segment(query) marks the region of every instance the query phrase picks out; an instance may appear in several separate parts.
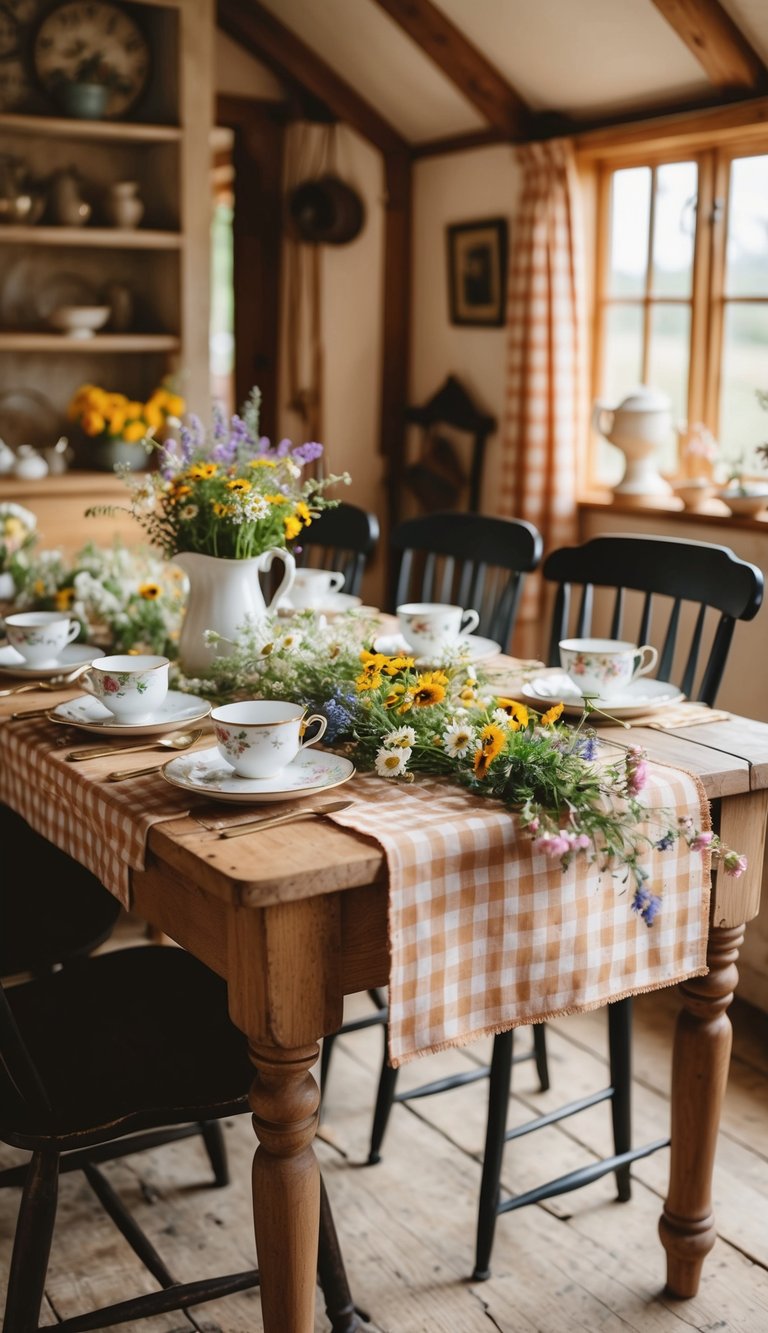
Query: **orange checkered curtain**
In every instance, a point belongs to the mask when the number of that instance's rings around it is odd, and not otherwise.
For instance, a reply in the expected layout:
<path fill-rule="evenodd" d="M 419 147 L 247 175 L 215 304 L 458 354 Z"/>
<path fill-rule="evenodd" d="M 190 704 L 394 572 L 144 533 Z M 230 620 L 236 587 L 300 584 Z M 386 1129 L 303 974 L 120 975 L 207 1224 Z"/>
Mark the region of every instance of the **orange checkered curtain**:
<path fill-rule="evenodd" d="M 583 241 L 573 149 L 567 139 L 523 146 L 517 154 L 524 178 L 517 215 L 513 226 L 509 282 L 507 396 L 502 452 L 500 514 L 531 521 L 542 532 L 545 552 L 575 539 L 577 467 L 586 427 L 584 284 Z M 520 612 L 525 620 L 541 612 L 542 589 L 540 577 L 528 578 Z"/>

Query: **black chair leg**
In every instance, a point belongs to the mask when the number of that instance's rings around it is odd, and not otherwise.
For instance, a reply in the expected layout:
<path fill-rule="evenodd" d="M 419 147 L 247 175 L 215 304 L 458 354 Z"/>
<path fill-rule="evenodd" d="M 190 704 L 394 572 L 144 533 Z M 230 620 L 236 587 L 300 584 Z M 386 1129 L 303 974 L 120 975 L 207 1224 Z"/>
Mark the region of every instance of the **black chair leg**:
<path fill-rule="evenodd" d="M 220 1123 L 216 1121 L 200 1122 L 201 1131 L 214 1175 L 214 1182 L 217 1187 L 224 1187 L 230 1183 L 230 1178 L 225 1143 Z"/>
<path fill-rule="evenodd" d="M 378 1164 L 381 1159 L 380 1151 L 393 1103 L 398 1075 L 398 1070 L 390 1065 L 387 1060 L 389 1027 L 384 1025 L 384 1053 L 373 1119 L 368 1165 Z"/>
<path fill-rule="evenodd" d="M 533 1038 L 534 1056 L 541 1093 L 549 1090 L 550 1086 L 546 1040 L 546 1027 L 545 1023 L 533 1024 Z"/>
<path fill-rule="evenodd" d="M 483 1168 L 479 1200 L 475 1264 L 472 1280 L 483 1281 L 490 1277 L 490 1260 L 495 1231 L 511 1080 L 513 1047 L 513 1030 L 495 1036 L 490 1072 L 488 1113 Z"/>
<path fill-rule="evenodd" d="M 321 1176 L 320 1189 L 320 1226 L 318 1260 L 318 1278 L 326 1304 L 326 1313 L 330 1321 L 333 1333 L 357 1333 L 361 1326 L 350 1292 L 347 1276 L 324 1181 Z M 369 1316 L 363 1315 L 367 1322 Z"/>
<path fill-rule="evenodd" d="M 631 999 L 627 998 L 608 1005 L 609 1054 L 611 1082 L 613 1093 L 611 1104 L 614 1150 L 617 1155 L 631 1150 L 631 1052 L 632 1008 Z M 619 1201 L 626 1202 L 631 1198 L 630 1164 L 616 1169 L 617 1195 Z"/>
<path fill-rule="evenodd" d="M 59 1153 L 36 1152 L 30 1162 L 21 1200 L 14 1241 L 3 1326 L 3 1333 L 37 1333 L 57 1205 L 59 1165 Z"/>
<path fill-rule="evenodd" d="M 328 1073 L 333 1049 L 338 1033 L 334 1033 L 323 1038 L 321 1050 L 319 1076 L 321 1099 L 323 1098 L 327 1084 Z"/>

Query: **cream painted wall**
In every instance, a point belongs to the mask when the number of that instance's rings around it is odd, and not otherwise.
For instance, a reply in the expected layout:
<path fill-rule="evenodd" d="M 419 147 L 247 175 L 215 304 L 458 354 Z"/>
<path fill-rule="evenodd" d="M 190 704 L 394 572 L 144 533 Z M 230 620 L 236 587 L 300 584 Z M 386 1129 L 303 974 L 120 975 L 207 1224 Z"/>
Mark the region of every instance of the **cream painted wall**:
<path fill-rule="evenodd" d="M 282 85 L 267 67 L 249 55 L 243 48 L 217 29 L 215 36 L 215 91 L 232 95 L 257 98 L 280 99 L 284 96 Z"/>
<path fill-rule="evenodd" d="M 440 386 L 448 373 L 455 373 L 482 409 L 503 421 L 506 335 L 503 328 L 466 328 L 449 324 L 445 226 L 451 223 L 505 216 L 511 225 L 518 197 L 519 175 L 512 148 L 495 146 L 421 160 L 414 168 L 413 272 L 414 276 L 410 402 L 422 403 Z M 494 513 L 500 462 L 500 437 L 498 431 L 489 442 L 484 479 L 482 509 Z"/>

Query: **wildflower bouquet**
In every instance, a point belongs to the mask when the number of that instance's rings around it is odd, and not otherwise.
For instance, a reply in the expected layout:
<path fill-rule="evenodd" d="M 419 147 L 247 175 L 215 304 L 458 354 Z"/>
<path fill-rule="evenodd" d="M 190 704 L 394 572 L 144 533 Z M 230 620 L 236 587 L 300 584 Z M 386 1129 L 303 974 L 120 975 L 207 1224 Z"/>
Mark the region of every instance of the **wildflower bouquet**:
<path fill-rule="evenodd" d="M 183 551 L 233 559 L 247 559 L 271 548 L 286 549 L 323 509 L 339 502 L 324 498 L 324 489 L 339 481 L 350 481 L 347 475 L 320 480 L 302 477 L 303 469 L 322 455 L 324 446 L 313 441 L 296 447 L 287 439 L 272 448 L 268 439 L 259 435 L 260 392 L 255 388 L 241 413 L 229 419 L 220 409 L 215 410 L 209 439 L 198 417 L 191 416 L 180 426 L 179 439 L 167 442 L 160 450 L 160 470 L 138 482 L 127 479 L 132 491 L 130 511 L 145 531 L 150 541 L 169 558 Z M 86 512 L 103 514 L 115 512 L 113 507 L 98 507 Z"/>
<path fill-rule="evenodd" d="M 68 418 L 80 426 L 86 436 L 107 441 L 119 440 L 131 443 L 137 443 L 151 437 L 168 424 L 174 424 L 185 410 L 184 399 L 161 386 L 145 402 L 130 399 L 122 393 L 110 392 L 90 384 L 85 384 L 78 389 L 68 407 Z"/>
<path fill-rule="evenodd" d="M 69 561 L 58 551 L 41 551 L 25 568 L 23 582 L 15 603 L 17 609 L 66 610 L 83 625 L 81 638 L 117 652 L 138 651 L 173 657 L 184 607 L 186 580 L 182 571 L 160 560 L 149 550 L 130 549 L 117 544 L 109 549 L 88 544 Z"/>
<path fill-rule="evenodd" d="M 562 703 L 540 713 L 512 698 L 495 695 L 474 670 L 460 663 L 440 670 L 419 670 L 411 656 L 388 656 L 360 647 L 360 621 L 349 615 L 329 626 L 307 611 L 286 630 L 273 620 L 244 627 L 229 657 L 217 657 L 208 680 L 195 686 L 228 697 L 286 698 L 324 712 L 329 722 L 327 737 L 333 743 L 343 742 L 358 766 L 388 779 L 412 782 L 419 773 L 435 774 L 506 804 L 514 812 L 522 832 L 533 839 L 535 851 L 557 859 L 564 870 L 580 855 L 632 888 L 631 908 L 650 927 L 662 903 L 650 883 L 642 861 L 651 849 L 668 850 L 682 837 L 692 849 L 720 856 L 728 873 L 739 876 L 747 866 L 743 857 L 723 845 L 712 833 L 695 829 L 691 820 L 677 821 L 666 809 L 649 807 L 642 799 L 648 776 L 645 753 L 633 746 L 609 763 L 585 713 L 576 727 L 561 722 Z"/>
<path fill-rule="evenodd" d="M 35 514 L 18 504 L 11 502 L 2 502 L 0 506 L 0 573 L 9 573 L 15 577 L 25 565 L 24 554 L 36 541 L 36 530 L 37 520 Z"/>

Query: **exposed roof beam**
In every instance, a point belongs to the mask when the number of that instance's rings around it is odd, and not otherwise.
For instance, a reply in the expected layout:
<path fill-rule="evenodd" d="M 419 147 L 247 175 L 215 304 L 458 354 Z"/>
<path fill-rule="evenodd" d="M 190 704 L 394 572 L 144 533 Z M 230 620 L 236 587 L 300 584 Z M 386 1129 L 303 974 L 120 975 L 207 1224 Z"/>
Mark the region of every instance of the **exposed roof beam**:
<path fill-rule="evenodd" d="M 493 127 L 509 139 L 523 138 L 528 107 L 499 71 L 450 19 L 429 0 L 375 0 L 432 60 Z"/>
<path fill-rule="evenodd" d="M 217 0 L 217 21 L 222 30 L 251 54 L 267 63 L 279 75 L 291 82 L 299 84 L 326 105 L 341 120 L 345 122 L 385 153 L 409 151 L 406 142 L 384 118 L 312 50 L 256 0 Z"/>
<path fill-rule="evenodd" d="M 743 34 L 717 0 L 651 0 L 656 7 L 700 63 L 709 81 L 721 92 L 748 91 L 756 92 L 767 85 L 768 71 Z"/>

